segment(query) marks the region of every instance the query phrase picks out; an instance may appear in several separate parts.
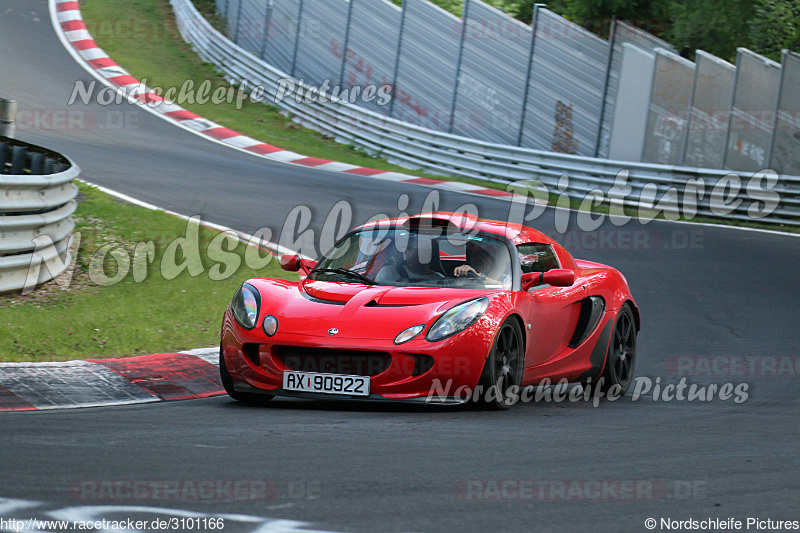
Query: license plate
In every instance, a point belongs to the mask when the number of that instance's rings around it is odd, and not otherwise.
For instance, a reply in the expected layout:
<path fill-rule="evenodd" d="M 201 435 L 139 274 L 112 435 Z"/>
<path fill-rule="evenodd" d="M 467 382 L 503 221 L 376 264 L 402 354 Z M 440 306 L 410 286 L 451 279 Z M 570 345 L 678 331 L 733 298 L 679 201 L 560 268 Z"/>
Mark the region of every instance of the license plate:
<path fill-rule="evenodd" d="M 287 390 L 320 393 L 353 396 L 369 396 L 370 377 L 366 376 L 346 375 L 323 373 L 290 371 L 284 371 L 283 378 L 283 388 Z"/>

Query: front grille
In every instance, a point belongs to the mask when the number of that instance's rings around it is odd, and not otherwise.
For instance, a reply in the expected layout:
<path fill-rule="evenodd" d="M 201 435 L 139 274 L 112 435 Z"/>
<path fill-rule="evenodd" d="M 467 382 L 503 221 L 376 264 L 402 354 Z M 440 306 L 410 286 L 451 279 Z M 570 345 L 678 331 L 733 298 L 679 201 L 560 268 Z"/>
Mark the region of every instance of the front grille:
<path fill-rule="evenodd" d="M 386 352 L 316 348 L 289 346 L 273 346 L 272 351 L 274 356 L 284 364 L 289 370 L 369 376 L 374 376 L 388 369 L 391 363 L 391 355 Z"/>

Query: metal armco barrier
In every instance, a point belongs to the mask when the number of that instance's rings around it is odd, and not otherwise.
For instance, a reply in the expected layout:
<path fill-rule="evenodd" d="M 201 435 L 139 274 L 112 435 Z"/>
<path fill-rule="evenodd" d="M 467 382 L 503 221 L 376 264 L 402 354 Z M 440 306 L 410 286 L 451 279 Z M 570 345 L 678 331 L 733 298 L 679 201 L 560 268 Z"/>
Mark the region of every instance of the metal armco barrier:
<path fill-rule="evenodd" d="M 535 180 L 547 186 L 550 192 L 559 192 L 557 185 L 564 174 L 569 178 L 568 192 L 579 199 L 593 191 L 605 193 L 605 204 L 637 207 L 640 198 L 650 199 L 665 212 L 685 211 L 710 218 L 752 220 L 759 206 L 779 196 L 780 202 L 762 222 L 800 225 L 800 176 L 769 176 L 764 179 L 753 178 L 753 173 L 740 173 L 738 178 L 727 179 L 731 171 L 608 160 L 495 144 L 418 127 L 354 105 L 339 103 L 306 103 L 305 98 L 287 97 L 278 102 L 274 100 L 280 81 L 290 79 L 288 75 L 239 47 L 217 31 L 200 15 L 189 0 L 171 0 L 182 36 L 204 60 L 212 63 L 229 78 L 264 88 L 266 102 L 278 106 L 296 122 L 331 136 L 340 142 L 360 148 L 403 166 L 451 176 L 484 179 L 508 183 L 524 180 Z M 621 171 L 627 171 L 628 195 L 620 195 L 611 187 Z M 302 97 L 307 89 L 297 82 Z"/>
<path fill-rule="evenodd" d="M 0 292 L 29 288 L 49 280 L 66 270 L 72 260 L 68 247 L 74 224 L 71 216 L 77 207 L 76 198 L 78 190 L 73 181 L 80 173 L 79 167 L 67 158 L 55 152 L 6 137 L 0 137 Z"/>

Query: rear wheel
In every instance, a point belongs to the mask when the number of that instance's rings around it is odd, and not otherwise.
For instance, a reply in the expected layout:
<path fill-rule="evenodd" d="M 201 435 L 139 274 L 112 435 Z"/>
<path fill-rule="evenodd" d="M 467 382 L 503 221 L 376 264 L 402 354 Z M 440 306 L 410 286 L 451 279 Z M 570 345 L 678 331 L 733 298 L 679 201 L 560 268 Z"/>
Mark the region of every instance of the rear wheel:
<path fill-rule="evenodd" d="M 479 402 L 484 407 L 497 410 L 508 409 L 518 401 L 520 392 L 520 386 L 524 364 L 524 344 L 521 329 L 518 322 L 512 318 L 508 318 L 501 326 L 489 356 L 486 361 L 479 384 L 480 397 Z"/>
<path fill-rule="evenodd" d="M 618 314 L 609 348 L 603 373 L 601 377 L 602 381 L 601 390 L 616 396 L 621 396 L 625 394 L 633 380 L 636 358 L 636 328 L 634 316 L 630 306 L 625 304 Z"/>
<path fill-rule="evenodd" d="M 258 394 L 236 391 L 234 388 L 233 380 L 226 366 L 221 347 L 220 346 L 219 365 L 221 381 L 226 392 L 230 397 L 238 401 L 255 404 L 264 403 L 274 398 L 274 395 L 264 394 Z"/>

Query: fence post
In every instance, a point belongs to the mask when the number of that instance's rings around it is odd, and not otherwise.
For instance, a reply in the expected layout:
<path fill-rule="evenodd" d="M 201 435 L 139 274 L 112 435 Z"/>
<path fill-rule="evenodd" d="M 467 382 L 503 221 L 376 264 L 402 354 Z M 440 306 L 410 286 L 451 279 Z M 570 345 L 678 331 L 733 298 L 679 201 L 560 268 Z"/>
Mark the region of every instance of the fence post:
<path fill-rule="evenodd" d="M 609 51 L 607 59 L 603 94 L 599 118 L 599 125 L 594 156 L 596 159 L 599 155 L 602 142 L 603 127 L 604 123 L 609 89 L 610 75 L 614 53 L 614 49 L 616 38 L 616 29 L 617 19 L 616 15 L 612 15 L 609 36 Z"/>
<path fill-rule="evenodd" d="M 688 106 L 686 127 L 681 152 L 681 156 L 679 162 L 679 166 L 684 166 L 693 119 L 693 108 L 697 87 L 699 70 L 697 62 L 695 58 L 694 78 L 693 81 L 692 90 Z"/>
<path fill-rule="evenodd" d="M 741 52 L 737 49 L 736 68 L 736 74 L 734 78 L 734 85 L 731 97 L 731 101 L 729 107 L 729 113 L 728 122 L 723 149 L 721 169 L 725 169 L 727 163 L 728 145 L 730 141 L 731 129 L 733 124 L 734 106 L 735 102 L 739 76 L 739 69 L 741 56 Z"/>
<path fill-rule="evenodd" d="M 0 136 L 3 136 L 13 138 L 15 133 L 15 122 L 17 110 L 17 104 L 15 100 L 9 100 L 0 98 Z"/>
<path fill-rule="evenodd" d="M 294 48 L 291 69 L 291 75 L 294 79 L 295 75 L 296 65 L 299 47 L 301 29 L 302 23 L 302 19 L 304 4 L 304 0 L 299 0 L 298 14 L 297 19 Z"/>
<path fill-rule="evenodd" d="M 456 64 L 455 76 L 449 121 L 448 133 L 451 133 L 454 125 L 454 120 L 459 83 L 460 73 L 462 62 L 468 16 L 469 10 L 470 0 L 465 0 L 462 15 L 462 24 L 459 48 Z"/>
<path fill-rule="evenodd" d="M 274 0 L 268 0 L 266 7 L 265 13 L 264 30 L 262 47 L 260 53 L 260 58 L 264 59 L 267 43 L 269 39 L 269 30 L 274 4 Z"/>
<path fill-rule="evenodd" d="M 783 93 L 783 87 L 785 79 L 785 74 L 788 64 L 788 49 L 782 49 L 781 66 L 781 71 L 779 81 L 774 122 L 771 137 L 768 157 L 766 161 L 767 165 L 767 168 L 771 169 L 774 155 L 774 151 L 778 125 L 779 125 L 779 115 L 781 107 L 781 100 Z"/>
<path fill-rule="evenodd" d="M 344 78 L 346 69 L 347 53 L 348 48 L 352 17 L 353 10 L 353 6 L 356 0 L 349 0 L 349 4 L 343 49 L 343 53 L 341 69 L 339 83 L 338 85 L 341 89 L 344 83 Z"/>
<path fill-rule="evenodd" d="M 245 0 L 239 0 L 237 8 L 236 23 L 233 41 L 238 44 L 238 39 L 240 26 L 241 22 L 242 6 Z"/>
<path fill-rule="evenodd" d="M 402 4 L 402 8 L 398 39 L 396 58 L 392 80 L 392 97 L 389 104 L 388 116 L 393 117 L 394 104 L 397 97 L 397 79 L 399 72 L 403 38 L 407 6 L 407 0 L 403 0 Z"/>
<path fill-rule="evenodd" d="M 539 9 L 547 4 L 534 4 L 533 8 L 532 23 L 531 21 L 532 30 L 531 41 L 526 74 L 525 79 L 525 88 L 523 97 L 521 118 L 518 136 L 517 145 L 521 147 L 522 143 L 530 89 L 530 79 L 532 70 L 538 18 Z"/>

